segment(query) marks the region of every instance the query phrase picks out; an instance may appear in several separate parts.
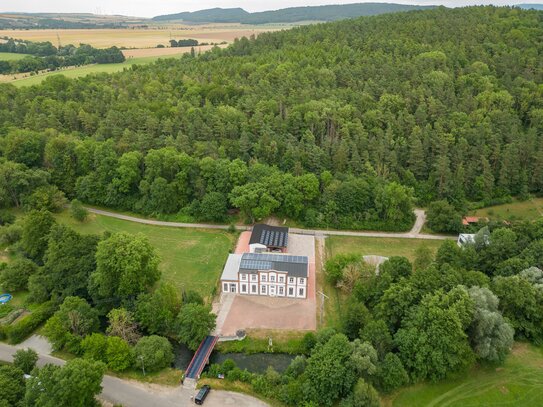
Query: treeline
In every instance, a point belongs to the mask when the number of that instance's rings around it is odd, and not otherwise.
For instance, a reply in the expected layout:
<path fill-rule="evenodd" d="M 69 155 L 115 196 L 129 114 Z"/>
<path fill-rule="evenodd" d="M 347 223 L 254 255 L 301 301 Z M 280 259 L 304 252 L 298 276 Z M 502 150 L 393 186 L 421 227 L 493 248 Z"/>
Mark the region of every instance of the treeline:
<path fill-rule="evenodd" d="M 100 64 L 109 63 L 118 63 L 126 61 L 124 55 L 120 49 L 116 47 L 112 47 L 105 49 L 98 49 L 86 44 L 80 44 L 79 48 L 71 44 L 58 49 L 49 42 L 43 42 L 39 43 L 9 39 L 6 43 L 0 44 L 0 52 L 8 52 L 32 55 L 21 59 L 10 61 L 0 61 L 0 74 L 35 72 L 42 70 L 55 70 L 62 67 L 77 66 L 96 63 Z"/>
<path fill-rule="evenodd" d="M 255 392 L 291 406 L 303 406 L 379 407 L 381 395 L 389 394 L 406 385 L 458 377 L 476 364 L 498 368 L 513 348 L 514 340 L 528 341 L 538 346 L 543 342 L 543 298 L 541 287 L 543 280 L 543 220 L 509 227 L 502 225 L 479 233 L 473 244 L 460 249 L 453 240 L 445 241 L 435 255 L 425 246 L 418 250 L 413 263 L 403 257 L 392 257 L 380 265 L 378 273 L 357 254 L 342 254 L 328 259 L 325 265 L 325 278 L 341 293 L 337 298 L 342 298 L 333 312 L 338 321 L 334 327 L 307 334 L 302 343 L 303 354 L 295 358 L 286 371 L 280 374 L 271 368 L 261 375 L 239 369 L 231 360 L 219 365 L 211 365 L 207 377 L 214 378 L 223 373 L 226 380 L 246 382 Z"/>
<path fill-rule="evenodd" d="M 0 151 L 5 160 L 0 162 L 0 174 L 4 180 L 0 182 L 0 205 L 52 210 L 63 205 L 55 202 L 62 201 L 64 194 L 71 199 L 76 197 L 84 202 L 152 215 L 176 214 L 202 221 L 226 222 L 229 209 L 239 209 L 248 223 L 276 214 L 298 220 L 309 226 L 322 227 L 397 230 L 408 230 L 413 222 L 412 205 L 412 190 L 395 182 L 388 182 L 371 175 L 334 177 L 330 171 L 324 171 L 318 175 L 302 172 L 291 174 L 262 163 L 206 157 L 199 159 L 170 147 L 149 150 L 145 155 L 137 150 L 118 154 L 112 140 L 101 142 L 90 139 L 82 141 L 71 136 L 12 130 L 0 143 Z"/>
<path fill-rule="evenodd" d="M 168 42 L 170 42 L 170 46 L 173 48 L 178 47 L 184 47 L 195 46 L 199 45 L 199 44 L 198 40 L 192 39 L 182 39 L 178 40 L 172 39 Z"/>
<path fill-rule="evenodd" d="M 446 200 L 461 210 L 468 201 L 491 202 L 507 195 L 543 194 L 543 94 L 539 91 L 543 77 L 542 12 L 506 8 L 472 7 L 457 9 L 438 9 L 376 16 L 258 35 L 257 39 L 241 39 L 225 50 L 216 49 L 199 57 L 186 56 L 180 60 L 164 60 L 150 66 L 138 66 L 123 73 L 70 80 L 59 77 L 48 79 L 40 86 L 18 89 L 5 85 L 0 93 L 0 134 L 5 138 L 11 127 L 23 128 L 43 134 L 49 128 L 85 143 L 107 140 L 117 157 L 136 152 L 146 157 L 149 151 L 170 147 L 196 160 L 242 160 L 247 166 L 264 165 L 295 177 L 312 173 L 326 189 L 321 175 L 329 173 L 341 183 L 354 178 L 378 185 L 400 184 L 413 190 L 417 205 L 424 206 L 435 200 Z M 318 212 L 335 212 L 334 206 L 312 203 Z M 77 190 L 73 186 L 64 191 L 72 198 Z M 374 215 L 385 213 L 374 204 Z M 353 215 L 360 221 L 373 215 Z M 187 195 L 183 192 L 177 200 L 182 202 Z M 328 195 L 320 192 L 318 201 Z"/>

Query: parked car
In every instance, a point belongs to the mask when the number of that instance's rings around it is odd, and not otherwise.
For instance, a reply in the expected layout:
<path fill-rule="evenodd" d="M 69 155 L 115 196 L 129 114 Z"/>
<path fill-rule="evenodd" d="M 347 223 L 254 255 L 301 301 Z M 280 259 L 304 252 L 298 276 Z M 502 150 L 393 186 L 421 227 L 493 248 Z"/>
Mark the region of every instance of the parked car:
<path fill-rule="evenodd" d="M 211 389 L 209 385 L 204 385 L 199 391 L 196 396 L 194 400 L 195 402 L 195 404 L 201 405 L 204 403 L 205 399 L 210 391 Z"/>

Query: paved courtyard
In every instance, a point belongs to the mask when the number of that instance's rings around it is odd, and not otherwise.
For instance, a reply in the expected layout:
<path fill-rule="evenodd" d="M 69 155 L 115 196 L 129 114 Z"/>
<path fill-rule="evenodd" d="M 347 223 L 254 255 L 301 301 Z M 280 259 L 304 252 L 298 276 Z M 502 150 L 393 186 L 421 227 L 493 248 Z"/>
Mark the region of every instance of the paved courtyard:
<path fill-rule="evenodd" d="M 264 296 L 236 295 L 224 302 L 226 306 L 222 310 L 221 320 L 217 327 L 221 335 L 235 335 L 236 331 L 242 329 L 314 330 L 316 329 L 315 260 L 315 240 L 313 236 L 289 234 L 289 241 L 287 250 L 288 254 L 309 256 L 308 299 L 295 299 Z M 248 252 L 248 242 L 251 232 L 242 232 L 236 248 L 236 253 Z"/>

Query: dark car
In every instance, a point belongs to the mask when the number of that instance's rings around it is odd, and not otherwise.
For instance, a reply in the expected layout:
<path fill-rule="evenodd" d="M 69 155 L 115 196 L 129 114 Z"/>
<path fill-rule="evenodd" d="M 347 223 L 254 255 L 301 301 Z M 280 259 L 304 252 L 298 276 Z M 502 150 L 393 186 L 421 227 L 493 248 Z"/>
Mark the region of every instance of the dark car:
<path fill-rule="evenodd" d="M 194 400 L 195 402 L 195 404 L 202 405 L 204 401 L 211 389 L 209 385 L 204 385 L 199 391 L 196 396 Z"/>

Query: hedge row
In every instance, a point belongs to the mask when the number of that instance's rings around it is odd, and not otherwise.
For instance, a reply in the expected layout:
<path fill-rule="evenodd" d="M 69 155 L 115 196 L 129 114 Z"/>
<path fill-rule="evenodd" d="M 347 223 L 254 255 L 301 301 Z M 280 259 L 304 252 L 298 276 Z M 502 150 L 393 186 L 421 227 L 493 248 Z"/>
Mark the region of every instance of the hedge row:
<path fill-rule="evenodd" d="M 6 340 L 11 344 L 17 344 L 21 342 L 29 336 L 43 323 L 53 315 L 57 308 L 55 304 L 51 302 L 48 302 L 41 304 L 30 314 L 14 324 L 0 326 L 0 340 Z"/>

